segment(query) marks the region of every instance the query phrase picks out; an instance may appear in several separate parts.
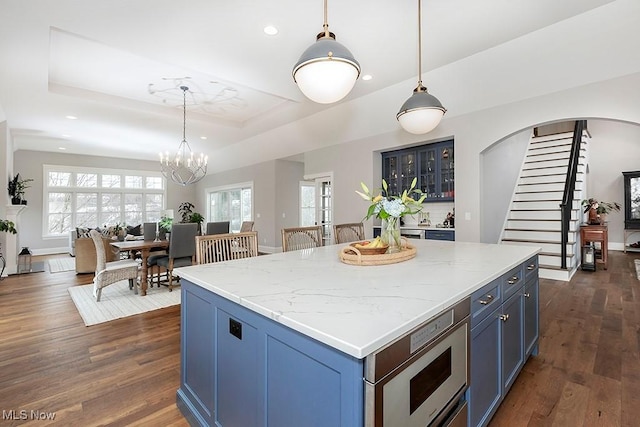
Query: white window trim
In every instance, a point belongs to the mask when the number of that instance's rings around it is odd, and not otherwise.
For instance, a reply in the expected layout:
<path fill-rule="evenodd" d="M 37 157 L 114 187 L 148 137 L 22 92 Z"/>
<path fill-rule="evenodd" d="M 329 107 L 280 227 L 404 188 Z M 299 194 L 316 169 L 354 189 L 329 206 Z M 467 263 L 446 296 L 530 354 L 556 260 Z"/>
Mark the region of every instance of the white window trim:
<path fill-rule="evenodd" d="M 125 175 L 129 175 L 147 177 L 158 177 L 162 178 L 162 189 L 148 189 L 143 187 L 137 188 L 126 187 L 108 188 L 110 192 L 132 193 L 132 191 L 139 192 L 143 194 L 163 194 L 163 209 L 166 209 L 167 193 L 167 181 L 160 171 L 107 168 L 100 168 L 84 166 L 53 165 L 47 164 L 43 164 L 42 219 L 42 237 L 46 239 L 49 238 L 59 238 L 63 235 L 57 234 L 48 234 L 47 226 L 49 213 L 48 210 L 48 194 L 57 190 L 61 192 L 70 192 L 75 194 L 81 192 L 100 192 L 107 189 L 106 187 L 79 187 L 75 186 L 65 187 L 49 187 L 48 182 L 48 173 L 54 171 L 60 172 L 96 174 L 101 175 L 107 174 L 112 175 L 120 175 L 124 178 Z M 75 205 L 71 214 L 75 217 Z M 74 204 L 75 197 L 72 202 Z"/>
<path fill-rule="evenodd" d="M 255 221 L 255 200 L 254 181 L 248 181 L 239 183 L 223 185 L 224 186 L 209 187 L 205 188 L 206 214 L 205 221 L 209 221 L 209 218 L 211 218 L 210 199 L 210 194 L 213 193 L 223 191 L 246 188 L 250 188 L 251 192 L 251 219 Z"/>

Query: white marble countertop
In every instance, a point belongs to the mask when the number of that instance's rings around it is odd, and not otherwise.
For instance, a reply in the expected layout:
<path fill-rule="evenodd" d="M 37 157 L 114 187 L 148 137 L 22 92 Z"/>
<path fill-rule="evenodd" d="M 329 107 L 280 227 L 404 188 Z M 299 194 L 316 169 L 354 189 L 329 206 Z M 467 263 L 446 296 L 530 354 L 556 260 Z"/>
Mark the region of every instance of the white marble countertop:
<path fill-rule="evenodd" d="M 536 247 L 425 240 L 411 240 L 417 248 L 417 256 L 413 259 L 396 264 L 377 266 L 355 266 L 342 263 L 337 255 L 343 244 L 313 249 L 267 255 L 232 261 L 179 268 L 175 270 L 175 274 L 242 306 L 359 359 L 367 356 L 504 273 L 536 254 L 540 249 Z"/>

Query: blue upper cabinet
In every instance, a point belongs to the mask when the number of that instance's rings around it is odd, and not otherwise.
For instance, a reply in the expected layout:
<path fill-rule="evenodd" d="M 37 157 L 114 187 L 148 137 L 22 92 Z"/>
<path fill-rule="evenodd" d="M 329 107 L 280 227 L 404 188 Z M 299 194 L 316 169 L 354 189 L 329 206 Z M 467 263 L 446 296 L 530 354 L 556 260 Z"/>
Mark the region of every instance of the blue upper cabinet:
<path fill-rule="evenodd" d="M 425 202 L 453 201 L 455 196 L 454 159 L 454 148 L 453 139 L 443 142 L 424 145 L 390 152 L 382 153 L 382 176 L 388 182 L 390 194 L 401 194 L 405 189 L 409 189 L 414 178 L 418 178 L 418 186 L 426 196 Z"/>
<path fill-rule="evenodd" d="M 398 150 L 382 154 L 383 163 L 383 178 L 387 181 L 389 194 L 394 195 L 401 194 L 405 189 L 409 189 L 412 181 L 417 175 L 417 153 L 415 149 L 407 149 L 403 150 Z"/>

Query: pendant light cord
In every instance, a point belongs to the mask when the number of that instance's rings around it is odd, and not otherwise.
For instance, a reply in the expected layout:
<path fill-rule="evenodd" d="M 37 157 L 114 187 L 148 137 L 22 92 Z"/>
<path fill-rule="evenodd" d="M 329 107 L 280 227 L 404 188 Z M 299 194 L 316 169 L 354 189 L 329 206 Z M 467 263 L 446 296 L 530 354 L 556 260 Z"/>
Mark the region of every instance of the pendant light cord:
<path fill-rule="evenodd" d="M 418 84 L 417 88 L 419 92 L 423 86 L 422 81 L 422 61 L 421 57 L 422 47 L 422 35 L 421 16 L 422 12 L 421 11 L 421 0 L 418 0 Z"/>
<path fill-rule="evenodd" d="M 324 0 L 324 21 L 323 26 L 325 34 L 325 37 L 330 37 L 330 33 L 328 29 L 328 8 L 327 6 L 328 0 Z"/>
<path fill-rule="evenodd" d="M 188 89 L 188 87 L 184 86 L 179 87 L 183 90 L 183 142 L 186 142 L 186 92 Z"/>

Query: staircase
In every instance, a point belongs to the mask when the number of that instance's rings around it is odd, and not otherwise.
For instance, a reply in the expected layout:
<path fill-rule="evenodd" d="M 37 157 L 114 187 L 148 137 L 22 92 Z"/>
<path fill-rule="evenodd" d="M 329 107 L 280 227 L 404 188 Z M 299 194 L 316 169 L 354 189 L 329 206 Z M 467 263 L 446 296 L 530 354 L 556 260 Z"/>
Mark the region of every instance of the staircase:
<path fill-rule="evenodd" d="M 585 181 L 588 134 L 585 130 L 582 136 L 577 176 L 569 227 L 569 233 L 566 248 L 566 269 L 561 269 L 561 215 L 560 204 L 562 200 L 573 136 L 572 132 L 556 134 L 531 138 L 525 160 L 512 201 L 501 239 L 501 244 L 530 245 L 542 247 L 539 256 L 539 277 L 544 278 L 569 281 L 580 264 L 579 226 L 582 214 L 580 204 Z"/>

